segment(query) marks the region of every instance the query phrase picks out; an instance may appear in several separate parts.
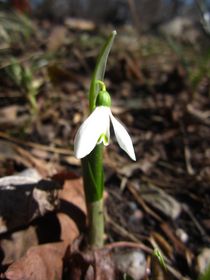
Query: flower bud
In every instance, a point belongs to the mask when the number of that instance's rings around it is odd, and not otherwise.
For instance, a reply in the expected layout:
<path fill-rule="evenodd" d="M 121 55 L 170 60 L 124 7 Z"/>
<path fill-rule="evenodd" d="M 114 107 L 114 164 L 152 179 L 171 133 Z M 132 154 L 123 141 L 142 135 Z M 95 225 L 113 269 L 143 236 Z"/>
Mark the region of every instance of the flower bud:
<path fill-rule="evenodd" d="M 96 99 L 96 106 L 102 106 L 111 107 L 111 98 L 108 92 L 107 91 L 103 91 L 103 90 L 99 92 Z"/>

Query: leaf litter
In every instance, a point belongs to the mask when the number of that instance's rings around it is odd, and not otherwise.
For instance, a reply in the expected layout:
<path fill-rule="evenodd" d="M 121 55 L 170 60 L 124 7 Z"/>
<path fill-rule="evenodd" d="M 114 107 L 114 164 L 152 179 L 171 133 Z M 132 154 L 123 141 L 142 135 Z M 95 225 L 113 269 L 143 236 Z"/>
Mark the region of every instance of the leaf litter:
<path fill-rule="evenodd" d="M 209 212 L 210 199 L 209 192 L 209 135 L 209 73 L 202 70 L 210 63 L 207 58 L 204 64 L 202 51 L 190 45 L 183 46 L 181 56 L 162 38 L 150 35 L 142 35 L 140 39 L 132 29 L 119 27 L 117 40 L 110 55 L 105 78 L 107 87 L 113 98 L 113 111 L 127 127 L 132 137 L 138 161 L 132 164 L 113 140 L 109 148 L 105 150 L 106 192 L 106 244 L 113 244 L 113 248 L 99 252 L 92 252 L 85 255 L 79 251 L 75 253 L 82 263 L 87 265 L 87 279 L 105 279 L 98 276 L 104 274 L 102 258 L 107 259 L 109 276 L 118 278 L 112 268 L 113 261 L 108 253 L 113 250 L 122 273 L 132 274 L 119 259 L 129 255 L 143 254 L 145 258 L 144 268 L 147 274 L 143 279 L 197 279 L 199 274 L 205 270 L 210 261 L 208 250 L 210 225 Z M 28 168 L 33 168 L 41 174 L 41 178 L 59 182 L 61 190 L 58 195 L 60 205 L 50 213 L 39 214 L 32 219 L 21 221 L 17 228 L 7 231 L 1 236 L 2 263 L 1 267 L 2 279 L 61 279 L 68 276 L 71 261 L 71 246 L 85 229 L 86 223 L 84 197 L 82 193 L 81 172 L 80 163 L 73 157 L 73 141 L 76 130 L 88 113 L 87 95 L 91 74 L 101 44 L 112 29 L 102 26 L 96 29 L 95 25 L 90 22 L 75 22 L 70 19 L 63 24 L 51 24 L 46 21 L 20 21 L 19 28 L 12 28 L 12 23 L 19 24 L 15 15 L 11 22 L 11 32 L 3 25 L 4 30 L 0 56 L 1 88 L 0 94 L 1 120 L 1 130 L 0 171 L 2 180 L 7 176 L 16 174 Z M 152 252 L 155 248 L 159 249 L 164 257 L 168 271 L 164 270 L 154 258 Z M 25 76 L 23 71 L 18 72 L 20 77 L 14 74 L 17 69 L 30 69 L 30 84 L 23 90 Z M 35 85 L 37 92 L 33 97 L 37 110 L 33 110 L 29 89 Z M 124 245 L 119 257 L 116 257 L 120 244 Z M 14 65 L 14 59 L 19 68 L 11 70 Z M 21 208 L 16 203 L 17 213 Z M 18 38 L 23 37 L 24 44 Z"/>

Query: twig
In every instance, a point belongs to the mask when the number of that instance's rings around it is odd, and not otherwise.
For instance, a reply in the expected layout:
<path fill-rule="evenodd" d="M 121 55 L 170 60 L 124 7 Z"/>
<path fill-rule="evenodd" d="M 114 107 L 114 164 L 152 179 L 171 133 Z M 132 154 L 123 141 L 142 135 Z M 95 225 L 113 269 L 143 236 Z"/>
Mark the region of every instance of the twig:
<path fill-rule="evenodd" d="M 187 107 L 187 111 L 192 115 L 198 120 L 202 123 L 208 126 L 210 125 L 210 121 L 209 119 L 210 115 L 210 111 L 206 111 L 204 112 L 194 108 L 191 104 L 188 104 Z"/>
<path fill-rule="evenodd" d="M 192 212 L 186 204 L 182 204 L 182 206 L 183 210 L 187 213 L 193 222 L 194 224 L 197 228 L 200 233 L 201 233 L 202 237 L 204 237 L 208 239 L 209 242 L 210 240 L 210 239 L 207 234 L 203 227 L 201 225 L 193 214 Z"/>
<path fill-rule="evenodd" d="M 188 141 L 187 134 L 183 123 L 181 121 L 181 130 L 183 135 L 184 149 L 184 153 L 186 168 L 189 175 L 194 175 L 195 173 L 195 172 L 192 166 L 191 161 L 191 154 Z"/>
<path fill-rule="evenodd" d="M 114 222 L 114 220 L 109 216 L 107 212 L 105 214 L 105 218 L 106 222 L 110 224 L 113 227 L 111 228 L 120 235 L 124 237 L 124 238 L 128 238 L 130 240 L 134 242 L 139 243 L 140 241 L 136 236 L 129 232 L 124 228 L 118 224 Z"/>
<path fill-rule="evenodd" d="M 153 252 L 153 250 L 147 246 L 142 243 L 137 242 L 139 243 L 125 241 L 121 241 L 119 242 L 115 242 L 105 245 L 104 247 L 112 250 L 112 249 L 124 247 L 131 248 L 140 249 L 150 254 L 154 253 Z"/>
<path fill-rule="evenodd" d="M 45 151 L 53 153 L 61 154 L 66 155 L 73 155 L 73 151 L 69 150 L 71 149 L 66 149 L 54 147 L 47 146 L 40 144 L 39 144 L 32 142 L 28 142 L 18 139 L 14 137 L 10 136 L 4 132 L 1 132 L 0 130 L 0 138 L 2 138 L 15 143 L 26 146 L 34 148 Z"/>
<path fill-rule="evenodd" d="M 162 222 L 162 220 L 154 211 L 149 208 L 141 197 L 139 193 L 131 183 L 130 182 L 127 186 L 127 188 L 131 193 L 134 197 L 136 201 L 140 204 L 147 214 L 151 215 L 153 218 L 159 222 Z"/>
<path fill-rule="evenodd" d="M 133 19 L 134 26 L 136 27 L 137 31 L 141 32 L 140 31 L 140 24 L 138 14 L 136 8 L 135 2 L 132 0 L 126 0 L 128 1 L 128 5 L 130 9 L 131 15 Z"/>

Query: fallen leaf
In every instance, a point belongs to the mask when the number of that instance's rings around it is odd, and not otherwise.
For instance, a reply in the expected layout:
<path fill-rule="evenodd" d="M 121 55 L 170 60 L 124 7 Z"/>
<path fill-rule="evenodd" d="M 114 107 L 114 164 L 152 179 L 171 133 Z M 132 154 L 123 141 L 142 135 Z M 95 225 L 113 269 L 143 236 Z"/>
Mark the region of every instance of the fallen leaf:
<path fill-rule="evenodd" d="M 64 26 L 55 26 L 49 36 L 47 44 L 47 49 L 50 51 L 55 51 L 59 49 L 64 44 L 66 37 L 67 30 L 66 29 Z"/>
<path fill-rule="evenodd" d="M 36 280 L 47 279 L 49 280 L 62 279 L 63 259 L 66 249 L 66 245 L 63 241 L 58 243 L 41 245 L 30 248 L 24 257 L 10 265 L 8 269 L 5 274 L 5 277 L 9 280 Z"/>
<path fill-rule="evenodd" d="M 75 18 L 69 18 L 65 19 L 65 26 L 66 26 L 71 29 L 75 30 L 92 31 L 96 27 L 94 23 L 92 21 L 83 19 Z"/>
<path fill-rule="evenodd" d="M 60 238 L 61 242 L 50 243 L 48 244 L 31 247 L 23 257 L 11 264 L 5 273 L 1 276 L 1 280 L 5 277 L 10 280 L 35 280 L 46 279 L 51 280 L 58 279 L 62 279 L 63 263 L 67 247 L 78 237 L 82 229 L 86 228 L 86 219 L 85 212 L 86 210 L 84 196 L 82 181 L 81 179 L 75 179 L 73 180 L 66 180 L 64 184 L 63 189 L 59 192 L 60 204 L 59 212 L 57 216 L 59 223 L 57 227 L 60 227 Z M 52 232 L 49 232 L 49 226 L 45 223 L 41 223 L 43 228 L 38 231 L 48 231 L 47 234 L 52 236 Z M 46 239 L 49 240 L 48 236 Z"/>
<path fill-rule="evenodd" d="M 23 174 L 8 176 L 0 178 L 0 198 L 1 202 L 0 207 L 0 233 L 13 230 L 19 227 L 28 225 L 32 220 L 38 217 L 42 216 L 46 213 L 54 210 L 58 205 L 58 190 L 59 186 L 55 182 L 48 180 L 41 180 L 36 173 L 34 178 L 30 172 L 29 175 L 23 173 Z"/>
<path fill-rule="evenodd" d="M 169 217 L 174 220 L 175 219 L 179 216 L 182 210 L 181 204 L 171 196 L 168 194 L 163 190 L 157 187 L 155 187 L 151 185 L 143 185 L 143 183 L 140 187 L 140 190 L 142 198 L 148 203 L 150 203 L 153 207 L 157 209 L 165 215 Z"/>

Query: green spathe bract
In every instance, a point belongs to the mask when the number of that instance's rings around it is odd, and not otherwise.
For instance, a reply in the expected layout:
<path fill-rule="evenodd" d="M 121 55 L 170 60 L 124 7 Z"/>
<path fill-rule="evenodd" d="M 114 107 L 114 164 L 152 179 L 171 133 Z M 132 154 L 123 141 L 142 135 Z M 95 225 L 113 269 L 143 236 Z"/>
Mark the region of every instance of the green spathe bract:
<path fill-rule="evenodd" d="M 104 181 L 103 164 L 103 144 L 98 144 L 92 151 L 92 152 L 82 159 L 83 178 L 86 200 L 88 215 L 89 230 L 88 237 L 88 245 L 92 248 L 99 248 L 103 246 L 104 234 L 103 200 Z M 95 69 L 92 77 L 89 94 L 89 104 L 90 114 L 95 109 L 96 105 L 96 99 L 98 104 L 103 104 L 103 106 L 111 105 L 111 99 L 106 91 L 105 86 L 103 82 L 106 65 L 108 56 L 112 46 L 114 39 L 116 35 L 116 31 L 113 31 L 105 43 L 98 57 Z M 101 93 L 99 95 L 100 87 L 102 87 Z"/>

